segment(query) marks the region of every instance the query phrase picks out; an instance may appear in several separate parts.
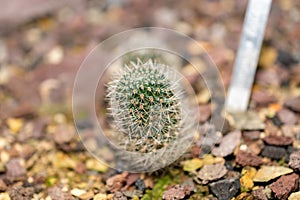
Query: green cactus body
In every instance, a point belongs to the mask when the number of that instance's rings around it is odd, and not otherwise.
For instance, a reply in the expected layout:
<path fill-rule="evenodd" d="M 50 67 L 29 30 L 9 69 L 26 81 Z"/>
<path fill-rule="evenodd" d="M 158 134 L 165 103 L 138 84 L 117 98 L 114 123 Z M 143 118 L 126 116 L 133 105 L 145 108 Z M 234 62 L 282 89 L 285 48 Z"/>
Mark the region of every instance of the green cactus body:
<path fill-rule="evenodd" d="M 128 140 L 125 141 L 127 150 L 145 153 L 146 152 L 153 152 L 169 144 L 175 140 L 180 128 L 181 113 L 179 100 L 180 92 L 175 82 L 170 81 L 167 76 L 171 75 L 167 66 L 161 64 L 153 63 L 151 59 L 147 62 L 143 63 L 139 61 L 136 63 L 132 63 L 124 68 L 118 76 L 108 84 L 108 97 L 110 104 L 110 109 L 114 122 L 115 127 L 126 136 Z"/>

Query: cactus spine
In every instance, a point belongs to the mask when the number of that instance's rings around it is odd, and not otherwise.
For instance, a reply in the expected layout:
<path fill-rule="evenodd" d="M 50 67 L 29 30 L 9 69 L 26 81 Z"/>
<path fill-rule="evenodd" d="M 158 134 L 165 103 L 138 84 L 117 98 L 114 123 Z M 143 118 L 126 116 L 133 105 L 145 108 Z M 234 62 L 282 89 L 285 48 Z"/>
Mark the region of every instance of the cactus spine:
<path fill-rule="evenodd" d="M 117 130 L 125 135 L 126 141 L 126 149 L 132 151 L 136 151 L 144 153 L 153 152 L 169 144 L 174 141 L 180 129 L 181 111 L 180 101 L 179 100 L 181 93 L 176 81 L 171 81 L 172 73 L 167 66 L 156 63 L 151 60 L 143 63 L 139 60 L 135 63 L 131 62 L 130 65 L 126 65 L 121 71 L 108 85 L 108 91 L 109 109 L 113 119 L 113 123 Z"/>

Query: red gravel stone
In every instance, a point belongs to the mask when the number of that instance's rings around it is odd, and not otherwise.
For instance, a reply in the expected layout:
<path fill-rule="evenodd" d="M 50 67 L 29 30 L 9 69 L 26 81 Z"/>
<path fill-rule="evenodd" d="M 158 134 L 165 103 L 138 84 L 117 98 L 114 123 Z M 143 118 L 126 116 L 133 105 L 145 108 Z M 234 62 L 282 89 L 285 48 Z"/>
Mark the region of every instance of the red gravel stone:
<path fill-rule="evenodd" d="M 274 196 L 278 199 L 287 199 L 290 194 L 294 191 L 298 189 L 299 183 L 299 175 L 298 175 L 294 173 L 293 174 L 281 176 L 277 181 L 273 182 L 270 186 L 271 190 L 274 192 Z"/>
<path fill-rule="evenodd" d="M 286 100 L 284 104 L 285 104 L 285 106 L 292 110 L 296 112 L 300 112 L 300 96 L 296 96 L 298 97 L 291 98 Z"/>
<path fill-rule="evenodd" d="M 277 115 L 278 119 L 284 124 L 293 125 L 297 123 L 298 119 L 294 112 L 291 111 L 287 109 L 283 109 L 279 111 L 278 110 Z"/>
<path fill-rule="evenodd" d="M 291 137 L 281 136 L 271 135 L 273 136 L 268 136 L 264 138 L 264 140 L 267 144 L 271 145 L 280 146 L 284 146 L 291 145 L 293 143 L 293 139 Z"/>
<path fill-rule="evenodd" d="M 239 151 L 236 157 L 236 162 L 241 165 L 244 166 L 252 166 L 256 167 L 262 165 L 263 163 L 263 162 L 262 158 L 254 154 L 247 152 L 243 151 Z"/>

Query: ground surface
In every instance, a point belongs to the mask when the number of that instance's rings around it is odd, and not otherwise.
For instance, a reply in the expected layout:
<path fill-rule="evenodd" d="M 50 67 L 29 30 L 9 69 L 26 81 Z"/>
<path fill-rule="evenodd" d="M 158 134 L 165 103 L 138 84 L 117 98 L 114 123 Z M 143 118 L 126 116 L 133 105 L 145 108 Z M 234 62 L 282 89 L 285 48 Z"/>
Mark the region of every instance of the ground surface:
<path fill-rule="evenodd" d="M 229 84 L 231 72 L 247 2 L 230 0 L 220 1 L 192 1 L 147 1 L 134 0 L 124 1 L 63 1 L 29 0 L 24 3 L 17 0 L 6 1 L 1 0 L 0 17 L 0 181 L 0 199 L 58 199 L 183 199 L 300 199 L 299 184 L 300 156 L 300 73 L 299 59 L 300 43 L 300 5 L 298 1 L 284 0 L 275 0 L 272 7 L 250 105 L 251 113 L 235 116 L 226 115 L 226 123 L 223 129 L 208 124 L 211 113 L 209 96 L 204 92 L 199 92 L 200 116 L 200 132 L 209 129 L 218 132 L 211 140 L 219 145 L 211 150 L 199 136 L 189 151 L 177 162 L 166 168 L 154 173 L 138 174 L 119 173 L 97 162 L 83 147 L 77 137 L 73 124 L 71 108 L 72 85 L 78 68 L 89 51 L 99 42 L 117 32 L 131 28 L 145 26 L 159 26 L 175 29 L 188 35 L 203 44 L 221 72 L 225 87 Z"/>

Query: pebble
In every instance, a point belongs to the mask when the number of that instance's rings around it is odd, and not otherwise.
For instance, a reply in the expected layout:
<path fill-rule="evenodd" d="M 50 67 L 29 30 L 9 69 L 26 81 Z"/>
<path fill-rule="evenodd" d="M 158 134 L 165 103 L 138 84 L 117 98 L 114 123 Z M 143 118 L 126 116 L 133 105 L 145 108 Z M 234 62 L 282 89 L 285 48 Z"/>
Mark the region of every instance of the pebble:
<path fill-rule="evenodd" d="M 114 195 L 113 199 L 116 200 L 127 200 L 128 198 L 121 192 L 118 191 L 114 193 Z"/>
<path fill-rule="evenodd" d="M 289 168 L 280 166 L 262 166 L 258 171 L 255 176 L 253 180 L 256 182 L 267 182 L 280 176 L 288 174 L 293 172 L 293 170 Z"/>
<path fill-rule="evenodd" d="M 27 199 L 32 199 L 34 194 L 34 188 L 32 187 L 25 187 L 17 185 L 15 185 L 10 187 L 9 186 L 7 193 L 8 191 L 9 195 L 12 200 Z"/>
<path fill-rule="evenodd" d="M 228 171 L 224 165 L 220 164 L 214 164 L 210 165 L 207 165 L 203 166 L 203 168 L 198 172 L 197 177 L 201 179 L 205 182 L 216 180 L 222 178 L 227 172 Z"/>
<path fill-rule="evenodd" d="M 243 139 L 247 140 L 251 140 L 252 141 L 260 139 L 260 136 L 261 132 L 259 131 L 243 131 L 242 133 Z"/>
<path fill-rule="evenodd" d="M 138 178 L 135 183 L 135 187 L 139 190 L 143 192 L 145 191 L 146 187 L 145 183 L 142 179 Z"/>
<path fill-rule="evenodd" d="M 288 200 L 299 200 L 300 198 L 300 190 L 299 192 L 295 192 L 291 194 L 288 198 Z"/>
<path fill-rule="evenodd" d="M 115 175 L 115 176 L 109 178 L 106 182 L 106 186 L 107 190 L 111 192 L 115 192 L 119 190 L 125 185 L 127 176 L 128 176 L 128 173 L 124 172 L 125 173 Z"/>
<path fill-rule="evenodd" d="M 181 164 L 183 165 L 183 170 L 188 172 L 192 172 L 195 171 L 203 166 L 203 160 L 202 160 L 198 158 L 193 158 L 193 159 L 185 161 Z"/>
<path fill-rule="evenodd" d="M 0 193 L 0 199 L 3 200 L 11 200 L 11 199 L 8 193 L 4 192 L 6 193 Z"/>
<path fill-rule="evenodd" d="M 266 105 L 271 103 L 275 103 L 276 102 L 276 98 L 274 96 L 270 95 L 265 92 L 261 91 L 254 91 L 251 97 L 251 99 L 255 102 L 260 105 Z"/>
<path fill-rule="evenodd" d="M 74 138 L 75 134 L 75 130 L 72 128 L 66 125 L 61 125 L 57 127 L 55 132 L 54 133 L 54 141 L 58 144 L 69 143 Z"/>
<path fill-rule="evenodd" d="M 284 104 L 285 106 L 292 110 L 296 112 L 300 112 L 300 96 L 296 96 L 298 97 L 291 98 L 286 100 Z"/>
<path fill-rule="evenodd" d="M 163 195 L 163 199 L 168 200 L 176 200 L 183 199 L 187 196 L 191 194 L 192 190 L 192 187 L 187 185 L 173 185 L 175 186 L 170 186 L 164 191 Z"/>
<path fill-rule="evenodd" d="M 218 156 L 224 157 L 229 155 L 233 153 L 234 150 L 239 143 L 241 138 L 241 132 L 239 131 L 234 131 L 229 133 L 225 136 L 224 136 L 219 146 L 220 147 L 217 147 L 213 148 L 212 153 L 213 155 Z"/>
<path fill-rule="evenodd" d="M 226 179 L 211 183 L 209 186 L 213 194 L 220 200 L 227 200 L 232 198 L 239 192 L 240 188 L 240 183 L 238 178 L 234 178 L 230 179 Z"/>
<path fill-rule="evenodd" d="M 252 190 L 251 194 L 253 195 L 256 200 L 268 200 L 268 199 L 264 191 L 263 187 L 260 187 L 260 188 L 253 190 Z"/>
<path fill-rule="evenodd" d="M 289 166 L 296 171 L 300 171 L 300 151 L 295 152 L 291 153 L 289 160 Z"/>
<path fill-rule="evenodd" d="M 262 156 L 277 160 L 279 160 L 285 157 L 285 159 L 288 155 L 286 149 L 282 147 L 270 146 L 265 146 L 261 154 Z"/>
<path fill-rule="evenodd" d="M 294 173 L 292 174 L 282 176 L 277 180 L 270 185 L 271 190 L 273 191 L 274 195 L 277 199 L 287 199 L 290 194 L 294 191 L 298 189 L 299 183 L 299 175 L 298 175 Z"/>
<path fill-rule="evenodd" d="M 264 140 L 267 144 L 271 145 L 280 146 L 287 146 L 292 144 L 293 143 L 293 139 L 291 137 L 283 136 L 272 135 L 265 137 Z"/>
<path fill-rule="evenodd" d="M 113 194 L 105 194 L 100 193 L 96 194 L 93 198 L 93 200 L 113 200 Z"/>
<path fill-rule="evenodd" d="M 0 192 L 5 191 L 6 191 L 7 187 L 6 183 L 1 179 L 0 180 Z M 1 198 L 0 197 L 0 199 L 1 199 Z"/>
<path fill-rule="evenodd" d="M 291 125 L 293 125 L 297 123 L 298 119 L 294 112 L 291 111 L 287 109 L 283 109 L 279 111 L 278 110 L 277 115 L 278 119 L 284 124 Z"/>
<path fill-rule="evenodd" d="M 242 175 L 243 175 L 240 179 L 241 187 L 241 191 L 247 192 L 248 191 L 252 189 L 254 185 L 253 179 L 256 173 L 257 172 L 255 168 L 251 167 L 246 167 L 242 169 Z"/>
<path fill-rule="evenodd" d="M 6 176 L 10 179 L 17 180 L 25 176 L 26 174 L 26 170 L 24 166 L 24 161 L 22 159 L 16 158 L 14 158 L 10 160 L 6 163 Z"/>
<path fill-rule="evenodd" d="M 8 118 L 6 122 L 11 132 L 14 133 L 14 134 L 19 132 L 23 126 L 24 122 L 24 120 L 20 118 Z"/>
<path fill-rule="evenodd" d="M 74 200 L 74 198 L 69 191 L 67 191 L 63 190 L 63 188 L 56 186 L 48 189 L 48 194 L 51 198 L 53 200 Z"/>
<path fill-rule="evenodd" d="M 237 153 L 235 161 L 239 164 L 243 166 L 251 166 L 255 167 L 259 166 L 263 164 L 263 161 L 261 157 L 249 152 L 243 151 L 238 151 L 238 153 Z"/>

